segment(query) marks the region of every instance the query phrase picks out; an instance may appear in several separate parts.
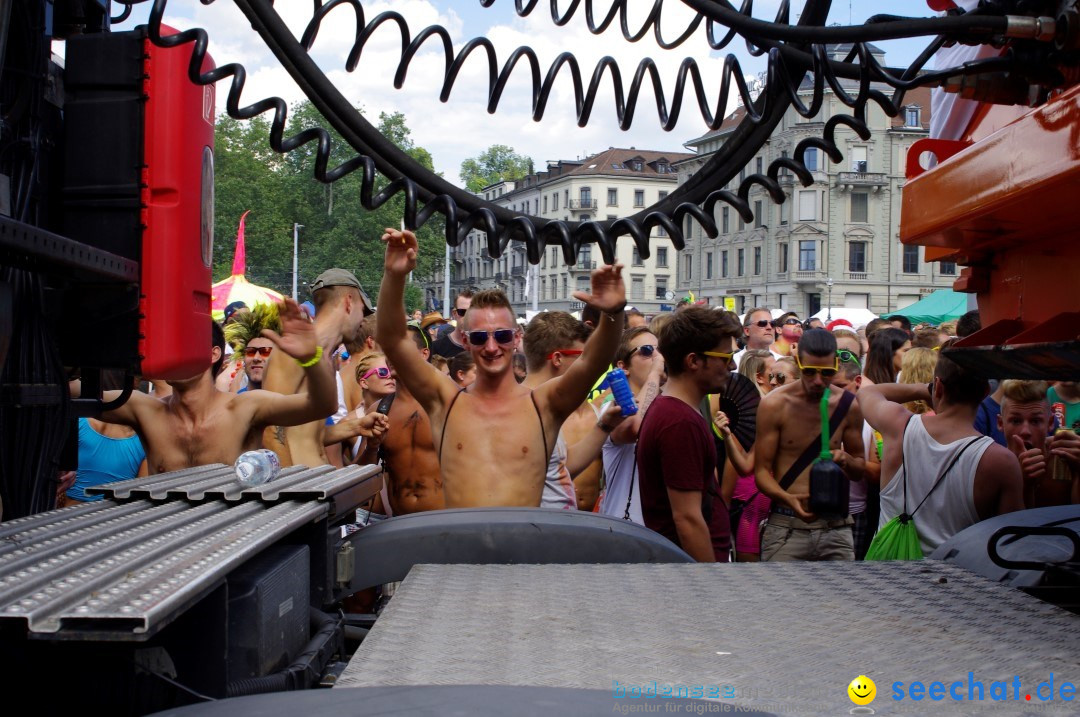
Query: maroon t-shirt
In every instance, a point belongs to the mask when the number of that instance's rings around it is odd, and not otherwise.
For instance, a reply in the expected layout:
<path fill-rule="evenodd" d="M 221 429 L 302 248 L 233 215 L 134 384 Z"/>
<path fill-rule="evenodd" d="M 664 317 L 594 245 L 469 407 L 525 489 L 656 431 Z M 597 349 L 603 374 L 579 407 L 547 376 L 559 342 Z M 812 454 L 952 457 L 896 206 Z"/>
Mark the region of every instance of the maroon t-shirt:
<path fill-rule="evenodd" d="M 637 443 L 637 457 L 642 515 L 646 526 L 680 545 L 666 488 L 703 492 L 703 515 L 707 504 L 711 509 L 711 516 L 707 517 L 716 561 L 728 562 L 730 545 L 730 520 L 727 507 L 719 495 L 719 488 L 715 477 L 716 449 L 704 419 L 698 412 L 680 400 L 661 395 L 652 402 L 642 422 Z"/>

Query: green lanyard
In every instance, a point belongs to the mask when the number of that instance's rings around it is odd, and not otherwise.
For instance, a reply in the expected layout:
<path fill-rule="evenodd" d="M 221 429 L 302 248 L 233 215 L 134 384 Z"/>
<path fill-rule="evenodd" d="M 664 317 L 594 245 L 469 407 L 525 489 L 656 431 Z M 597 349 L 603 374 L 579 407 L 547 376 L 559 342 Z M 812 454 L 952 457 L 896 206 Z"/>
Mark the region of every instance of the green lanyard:
<path fill-rule="evenodd" d="M 828 405 L 830 392 L 827 388 L 820 401 L 822 449 L 817 461 L 822 461 L 831 460 L 831 451 L 829 447 L 830 441 L 830 431 L 828 411 Z"/>

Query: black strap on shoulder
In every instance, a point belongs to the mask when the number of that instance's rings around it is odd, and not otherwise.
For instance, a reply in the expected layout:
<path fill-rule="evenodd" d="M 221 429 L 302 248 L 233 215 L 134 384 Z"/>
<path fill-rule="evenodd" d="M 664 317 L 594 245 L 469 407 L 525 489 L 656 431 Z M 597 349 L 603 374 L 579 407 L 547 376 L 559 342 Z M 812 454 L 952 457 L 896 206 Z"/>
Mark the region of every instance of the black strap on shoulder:
<path fill-rule="evenodd" d="M 909 519 L 913 518 L 915 514 L 922 506 L 938 486 L 942 483 L 944 479 L 958 461 L 963 454 L 969 447 L 986 437 L 984 436 L 979 436 L 973 438 L 964 445 L 960 449 L 954 456 L 948 465 L 916 508 L 910 514 Z M 906 507 L 906 481 L 905 483 L 905 509 Z"/>
<path fill-rule="evenodd" d="M 443 443 L 447 426 L 451 411 L 457 399 L 465 391 L 464 387 L 455 393 L 447 409 L 443 418 L 443 423 L 442 430 L 440 434 L 440 440 L 438 452 L 438 457 L 441 465 L 441 455 L 443 447 Z"/>
<path fill-rule="evenodd" d="M 803 453 L 791 466 L 778 483 L 780 488 L 786 491 L 802 473 L 821 453 L 821 433 L 819 432 Z M 852 392 L 844 391 L 829 421 L 830 434 L 835 434 L 840 424 L 846 415 L 855 396 Z"/>

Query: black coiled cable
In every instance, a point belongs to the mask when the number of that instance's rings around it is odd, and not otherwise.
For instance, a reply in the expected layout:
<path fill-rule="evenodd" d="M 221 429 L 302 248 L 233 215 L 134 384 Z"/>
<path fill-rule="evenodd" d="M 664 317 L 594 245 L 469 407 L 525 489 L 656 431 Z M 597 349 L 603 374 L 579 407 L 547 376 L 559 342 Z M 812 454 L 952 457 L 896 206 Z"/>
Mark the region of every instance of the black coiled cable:
<path fill-rule="evenodd" d="M 766 90 L 754 101 L 734 56 L 728 56 L 715 110 L 711 110 L 696 63 L 688 57 L 678 70 L 670 113 L 655 64 L 647 58 L 640 63 L 625 95 L 620 70 L 610 57 L 599 62 L 586 89 L 576 60 L 570 52 L 559 56 L 541 81 L 538 59 L 529 47 L 517 48 L 499 69 L 492 44 L 484 38 L 472 39 L 455 55 L 448 31 L 440 26 L 429 26 L 413 37 L 404 18 L 393 12 L 382 13 L 366 24 L 359 0 L 316 0 L 314 13 L 298 42 L 266 0 L 235 0 L 256 30 L 327 120 L 361 154 L 330 170 L 330 136 L 318 127 L 284 138 L 287 105 L 277 96 L 240 107 L 246 72 L 236 63 L 202 73 L 201 68 L 207 49 L 206 31 L 194 29 L 163 37 L 159 26 L 168 0 L 155 0 L 150 19 L 150 40 L 165 47 L 194 42 L 189 74 L 200 85 L 232 77 L 226 103 L 227 114 L 239 120 L 274 110 L 269 143 L 276 152 L 286 152 L 313 140 L 318 143 L 314 174 L 320 182 L 332 182 L 358 169 L 362 170 L 360 203 L 367 209 L 375 209 L 400 191 L 404 193 L 404 222 L 411 230 L 423 225 L 437 212 L 444 214 L 446 243 L 456 247 L 473 228 L 486 232 L 488 253 L 498 258 L 512 239 L 524 242 L 529 263 L 538 263 L 545 246 L 561 245 L 565 263 L 574 264 L 581 244 L 597 243 L 605 262 L 614 262 L 616 239 L 628 234 L 643 258 L 650 255 L 648 238 L 653 227 L 663 226 L 677 251 L 684 247 L 682 228 L 691 216 L 711 238 L 718 234 L 712 213 L 717 201 L 729 204 L 748 222 L 753 220 L 748 192 L 759 184 L 777 203 L 786 198 L 776 178 L 781 170 L 790 169 L 805 186 L 813 182 L 802 156 L 810 146 L 823 150 L 834 162 L 843 160 L 834 133 L 841 123 L 867 139 L 866 102 L 874 101 L 890 116 L 896 116 L 903 90 L 920 82 L 910 67 L 899 77 L 877 64 L 864 43 L 855 43 L 847 62 L 838 63 L 828 58 L 825 46 L 793 47 L 758 36 L 768 32 L 787 33 L 787 2 L 782 3 L 778 16 L 785 23 L 763 23 L 748 17 L 749 0 L 741 13 L 724 4 L 723 13 L 732 12 L 749 21 L 747 41 L 757 52 L 767 52 Z M 308 55 L 321 23 L 340 5 L 352 7 L 357 19 L 357 37 L 346 61 L 346 69 L 354 70 L 367 40 L 382 24 L 396 24 L 401 36 L 402 55 L 394 81 L 401 88 L 411 59 L 432 36 L 442 42 L 446 68 L 441 96 L 445 102 L 466 59 L 476 50 L 486 53 L 489 79 L 489 111 L 494 112 L 513 69 L 524 60 L 533 81 L 533 118 L 541 118 L 554 82 L 561 72 L 571 74 L 579 125 L 587 123 L 602 79 L 610 74 L 621 126 L 629 127 L 646 74 L 654 87 L 660 121 L 666 130 L 675 126 L 687 82 L 691 82 L 703 117 L 712 128 L 720 125 L 733 82 L 746 110 L 746 117 L 705 167 L 658 204 L 630 217 L 607 221 L 566 222 L 522 215 L 484 201 L 426 170 L 386 139 L 345 100 Z M 792 157 L 773 160 L 766 173 L 747 176 L 735 191 L 719 190 L 756 153 L 791 103 L 802 116 L 813 116 L 821 107 L 826 83 L 853 112 L 852 116 L 836 115 L 826 123 L 822 137 L 801 140 Z M 817 31 L 833 33 L 844 28 L 822 28 L 829 2 L 811 0 L 802 12 L 799 37 L 818 37 Z M 661 1 L 655 4 L 645 27 L 630 33 L 623 2 L 617 2 L 600 24 L 590 20 L 590 29 L 600 30 L 612 22 L 618 6 L 626 39 L 642 37 L 650 26 L 658 36 Z M 808 103 L 798 96 L 806 72 L 814 78 Z M 893 100 L 871 85 L 882 80 L 899 90 Z M 700 22 L 695 20 L 675 41 L 663 41 L 671 47 L 688 39 Z M 375 194 L 376 171 L 384 173 L 391 181 Z M 718 42 L 709 26 L 709 44 L 729 41 L 742 19 Z M 858 78 L 857 92 L 849 93 L 840 78 Z M 926 20 L 936 30 L 952 17 Z M 979 23 L 958 23 L 966 33 Z M 911 27 L 903 27 L 896 36 L 911 36 Z M 557 19 L 565 23 L 572 9 Z M 518 5 L 523 12 L 536 4 Z"/>

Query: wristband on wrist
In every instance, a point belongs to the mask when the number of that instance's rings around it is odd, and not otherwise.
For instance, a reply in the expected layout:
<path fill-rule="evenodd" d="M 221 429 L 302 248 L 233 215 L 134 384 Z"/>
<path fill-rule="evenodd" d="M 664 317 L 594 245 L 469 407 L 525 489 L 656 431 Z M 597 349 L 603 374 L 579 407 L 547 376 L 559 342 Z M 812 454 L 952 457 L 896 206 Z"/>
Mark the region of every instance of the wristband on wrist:
<path fill-rule="evenodd" d="M 314 356 L 306 361 L 301 361 L 298 357 L 296 360 L 299 365 L 304 368 L 309 368 L 319 363 L 323 355 L 323 346 L 318 345 Z"/>

